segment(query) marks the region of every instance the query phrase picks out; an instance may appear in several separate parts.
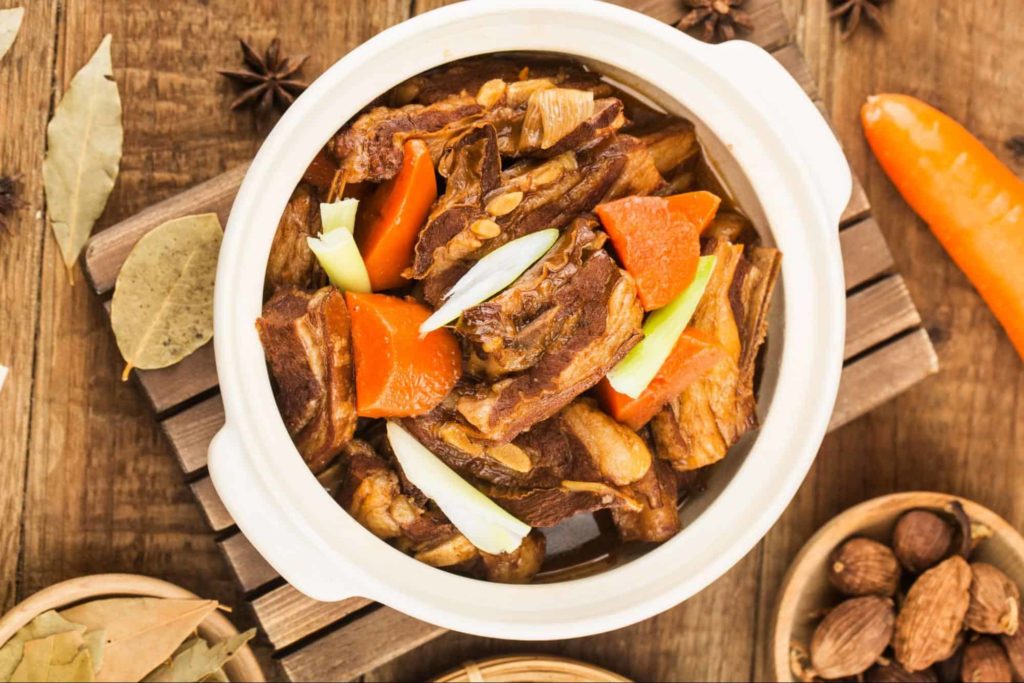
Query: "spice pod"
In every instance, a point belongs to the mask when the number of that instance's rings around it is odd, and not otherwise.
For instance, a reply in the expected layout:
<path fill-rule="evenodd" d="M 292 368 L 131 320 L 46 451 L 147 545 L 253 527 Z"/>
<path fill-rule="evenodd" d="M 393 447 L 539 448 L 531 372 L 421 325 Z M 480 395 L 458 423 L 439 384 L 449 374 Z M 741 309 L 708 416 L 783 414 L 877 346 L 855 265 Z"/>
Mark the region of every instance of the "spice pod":
<path fill-rule="evenodd" d="M 841 602 L 844 597 L 830 580 L 830 569 L 834 570 L 836 549 L 850 538 L 865 538 L 885 544 L 890 544 L 898 521 L 905 513 L 914 510 L 944 510 L 953 501 L 959 502 L 972 523 L 984 525 L 992 534 L 971 553 L 970 562 L 988 563 L 998 568 L 1017 585 L 1024 585 L 1024 537 L 1006 521 L 990 510 L 976 503 L 947 494 L 928 492 L 908 492 L 884 496 L 864 502 L 838 515 L 816 532 L 800 551 L 791 565 L 780 590 L 771 643 L 772 670 L 777 681 L 796 681 L 791 667 L 793 653 L 810 643 L 823 614 Z M 956 555 L 954 542 L 951 552 Z"/>

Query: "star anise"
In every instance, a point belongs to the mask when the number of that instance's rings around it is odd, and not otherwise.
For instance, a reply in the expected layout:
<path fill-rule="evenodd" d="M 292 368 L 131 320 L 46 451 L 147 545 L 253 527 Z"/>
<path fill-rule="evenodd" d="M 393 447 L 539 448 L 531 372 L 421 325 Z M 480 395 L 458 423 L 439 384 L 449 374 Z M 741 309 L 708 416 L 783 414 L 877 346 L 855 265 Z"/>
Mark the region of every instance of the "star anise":
<path fill-rule="evenodd" d="M 857 29 L 861 22 L 861 16 L 865 17 L 879 30 L 885 29 L 880 6 L 886 0 L 832 0 L 833 8 L 829 15 L 833 19 L 843 19 L 843 28 L 841 36 L 843 40 L 848 39 Z"/>
<path fill-rule="evenodd" d="M 1010 151 L 1016 162 L 1024 161 L 1024 135 L 1010 137 L 1005 143 L 1006 148 Z"/>
<path fill-rule="evenodd" d="M 263 115 L 275 106 L 282 111 L 288 108 L 298 94 L 304 91 L 308 85 L 304 82 L 293 78 L 308 58 L 306 54 L 290 57 L 281 54 L 279 38 L 274 37 L 262 58 L 245 39 L 239 38 L 244 60 L 245 68 L 240 70 L 228 69 L 219 69 L 218 73 L 245 87 L 244 91 L 229 105 L 232 110 L 244 107 L 254 107 Z"/>
<path fill-rule="evenodd" d="M 687 31 L 699 25 L 703 26 L 700 38 L 706 42 L 719 42 L 735 38 L 737 27 L 750 31 L 754 28 L 751 16 L 740 8 L 746 0 L 685 0 L 685 5 L 690 9 L 679 21 L 676 25 L 680 30 Z"/>
<path fill-rule="evenodd" d="M 12 177 L 4 175 L 0 179 L 0 231 L 8 231 L 9 227 L 8 218 L 13 211 L 21 207 L 23 203 L 19 196 L 17 181 Z"/>

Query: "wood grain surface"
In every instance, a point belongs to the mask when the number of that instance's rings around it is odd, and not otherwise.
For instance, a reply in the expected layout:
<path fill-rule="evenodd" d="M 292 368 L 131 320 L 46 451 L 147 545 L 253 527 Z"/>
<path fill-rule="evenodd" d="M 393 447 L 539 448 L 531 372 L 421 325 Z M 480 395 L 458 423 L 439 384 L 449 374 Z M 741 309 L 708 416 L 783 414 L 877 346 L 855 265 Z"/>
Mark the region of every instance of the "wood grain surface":
<path fill-rule="evenodd" d="M 329 604 L 312 601 L 286 585 L 237 531 L 204 470 L 208 441 L 223 422 L 223 407 L 216 393 L 204 399 L 203 395 L 214 390 L 217 381 L 207 348 L 178 365 L 162 370 L 135 373 L 142 392 L 155 411 L 210 528 L 224 537 L 219 541 L 230 566 L 245 591 L 261 631 L 290 677 L 355 678 L 427 641 L 443 632 L 356 598 Z M 865 413 L 936 370 L 934 352 L 926 334 L 919 328 L 920 318 L 900 277 L 892 273 L 893 259 L 878 224 L 868 214 L 871 208 L 861 184 L 857 182 L 839 226 L 847 288 L 847 362 L 831 424 L 835 428 Z M 97 295 L 106 297 L 131 245 L 161 223 L 188 214 L 214 212 L 224 216 L 241 179 L 236 168 L 161 202 L 97 235 L 88 245 L 83 268 Z M 788 44 L 771 52 L 813 98 L 818 94 L 809 69 L 797 47 Z M 755 0 L 749 7 L 759 15 L 781 21 L 782 9 L 776 0 Z M 388 639 L 382 643 L 366 637 L 371 623 L 388 622 Z M 336 651 L 341 646 L 347 651 L 343 663 L 337 660 Z M 774 43 L 774 37 L 756 32 L 751 36 Z"/>
<path fill-rule="evenodd" d="M 213 72 L 240 59 L 234 35 L 252 38 L 260 47 L 279 34 L 286 50 L 313 53 L 304 73 L 312 78 L 352 47 L 399 20 L 438 4 L 430 0 L 303 0 L 211 0 L 171 3 L 154 0 L 0 0 L 0 7 L 24 5 L 29 9 L 19 39 L 0 65 L 0 172 L 19 176 L 25 205 L 17 212 L 10 234 L 0 233 L 0 363 L 12 368 L 0 397 L 0 609 L 55 581 L 87 573 L 124 570 L 160 576 L 204 595 L 239 604 L 242 594 L 273 583 L 276 576 L 239 534 L 215 542 L 145 401 L 133 386 L 120 383 L 121 362 L 98 301 L 79 271 L 71 288 L 45 219 L 41 172 L 46 120 L 55 100 L 106 33 L 114 34 L 113 65 L 125 108 L 125 154 L 117 186 L 98 228 L 112 225 L 163 199 L 248 161 L 272 122 L 226 110 L 234 90 Z M 867 94 L 890 89 L 923 96 L 957 117 L 1009 162 L 1001 140 L 1023 132 L 1024 64 L 1024 5 L 1017 0 L 940 0 L 886 3 L 887 35 L 865 30 L 844 43 L 828 20 L 826 0 L 782 0 L 784 17 L 766 9 L 755 12 L 759 36 L 781 48 L 794 35 L 832 120 L 892 250 L 869 272 L 896 271 L 878 297 L 905 285 L 938 349 L 943 370 L 895 400 L 831 434 L 794 502 L 764 541 L 710 589 L 657 618 L 610 634 L 556 643 L 513 643 L 446 634 L 369 674 L 366 680 L 421 680 L 487 654 L 538 651 L 585 659 L 638 680 L 723 680 L 769 677 L 765 658 L 776 591 L 791 558 L 816 528 L 846 507 L 877 494 L 906 489 L 936 489 L 971 497 L 1024 528 L 1024 368 L 979 297 L 888 183 L 863 143 L 856 112 Z M 324 633 L 320 652 L 301 658 L 301 649 L 282 659 L 285 670 L 301 678 L 329 660 L 338 678 L 353 671 L 341 630 Z M 371 607 L 354 635 L 384 644 L 402 616 Z M 623 0 L 667 22 L 682 14 L 678 0 Z M 844 243 L 868 248 L 875 235 L 859 223 L 843 232 Z M 201 471 L 204 453 L 194 448 L 176 454 L 193 478 Z M 918 331 L 885 348 L 898 358 L 925 342 Z M 248 558 L 239 588 L 222 555 Z M 263 608 L 297 605 L 286 590 L 278 603 L 266 600 Z M 437 630 L 424 626 L 418 643 L 434 639 Z M 847 271 L 848 282 L 866 283 L 868 276 Z M 885 376 L 877 381 L 913 383 L 909 377 Z M 246 627 L 247 614 L 236 610 L 233 620 Z M 870 335 L 855 346 L 871 346 Z"/>

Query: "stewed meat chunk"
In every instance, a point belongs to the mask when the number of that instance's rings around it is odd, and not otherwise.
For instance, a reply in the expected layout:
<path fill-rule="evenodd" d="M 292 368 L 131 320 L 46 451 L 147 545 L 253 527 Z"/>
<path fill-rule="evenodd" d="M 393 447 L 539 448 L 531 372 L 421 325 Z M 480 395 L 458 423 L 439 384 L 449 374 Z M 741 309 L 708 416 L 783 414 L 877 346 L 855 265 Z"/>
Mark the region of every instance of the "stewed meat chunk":
<path fill-rule="evenodd" d="M 427 140 L 436 159 L 446 141 L 469 128 L 482 115 L 484 108 L 471 96 L 456 95 L 443 99 L 428 106 L 413 104 L 398 108 L 377 107 L 362 115 L 336 135 L 330 145 L 333 155 L 341 161 L 341 171 L 346 182 L 355 183 L 367 181 L 378 182 L 394 177 L 400 169 L 403 161 L 403 144 L 406 139 L 417 138 Z"/>
<path fill-rule="evenodd" d="M 573 516 L 609 508 L 623 508 L 639 512 L 642 508 L 640 502 L 624 491 L 601 482 L 566 480 L 554 488 L 516 489 L 482 485 L 481 490 L 517 518 L 534 527 L 543 528 L 553 527 Z"/>
<path fill-rule="evenodd" d="M 343 294 L 331 287 L 325 287 L 312 294 L 296 289 L 281 289 L 264 305 L 263 314 L 256 324 L 276 388 L 277 401 L 286 425 L 304 459 L 315 473 L 326 467 L 352 437 L 356 428 L 355 394 L 350 343 L 350 324 L 348 311 Z"/>
<path fill-rule="evenodd" d="M 422 278 L 433 272 L 441 272 L 481 248 L 481 224 L 490 218 L 486 210 L 485 196 L 500 184 L 501 167 L 494 128 L 488 124 L 470 130 L 455 140 L 443 158 L 448 174 L 446 190 L 433 207 L 416 244 L 414 264 L 407 276 Z"/>
<path fill-rule="evenodd" d="M 560 321 L 560 331 L 547 342 L 545 350 L 531 367 L 493 382 L 481 382 L 463 386 L 456 406 L 461 415 L 487 438 L 500 442 L 507 442 L 533 425 L 555 414 L 579 395 L 593 386 L 640 340 L 643 313 L 632 278 L 619 269 L 606 251 L 598 250 L 588 258 L 573 278 L 557 289 L 552 306 L 556 310 L 551 316 Z"/>
<path fill-rule="evenodd" d="M 529 534 L 517 550 L 497 555 L 482 552 L 474 546 L 435 508 L 431 508 L 419 492 L 410 491 L 397 472 L 365 443 L 363 448 L 349 454 L 347 482 L 338 495 L 339 503 L 361 524 L 380 538 L 394 542 L 396 546 L 431 566 L 450 568 L 481 575 L 489 580 L 512 583 L 527 583 L 540 569 L 544 556 L 544 537 L 536 533 Z"/>
<path fill-rule="evenodd" d="M 650 469 L 652 462 L 651 454 L 643 439 L 634 431 L 616 421 L 600 410 L 592 399 L 581 398 L 566 406 L 560 413 L 561 423 L 574 448 L 587 463 L 593 468 L 600 479 L 614 486 L 627 486 L 644 478 Z"/>
<path fill-rule="evenodd" d="M 651 466 L 652 456 L 640 437 L 599 410 L 594 401 L 579 398 L 555 416 L 534 426 L 508 443 L 499 444 L 482 438 L 447 408 L 427 416 L 403 421 L 412 434 L 448 465 L 478 485 L 480 489 L 514 515 L 533 526 L 548 528 L 574 515 L 611 507 L 640 511 L 642 502 L 623 487 L 643 479 Z"/>
<path fill-rule="evenodd" d="M 656 459 L 644 476 L 630 487 L 630 491 L 640 504 L 640 510 L 620 508 L 612 509 L 611 514 L 619 536 L 624 541 L 662 542 L 672 537 L 682 529 L 677 507 L 678 503 L 678 487 L 675 474 L 665 461 Z"/>
<path fill-rule="evenodd" d="M 556 300 L 558 292 L 575 278 L 589 258 L 600 251 L 607 238 L 598 228 L 597 222 L 591 215 L 575 220 L 545 257 L 531 267 L 517 281 L 496 297 L 464 311 L 457 329 L 464 339 L 468 357 L 467 370 L 480 378 L 494 379 L 532 367 L 560 334 L 571 316 L 567 307 L 558 307 Z"/>
<path fill-rule="evenodd" d="M 419 441 L 446 464 L 464 477 L 500 486 L 518 488 L 538 488 L 559 486 L 560 482 L 573 477 L 574 465 L 570 445 L 560 425 L 554 420 L 545 421 L 508 443 L 501 444 L 486 439 L 460 416 L 450 400 L 427 415 L 403 420 L 403 426 Z"/>
<path fill-rule="evenodd" d="M 416 103 L 429 105 L 453 95 L 477 93 L 485 83 L 495 80 L 511 83 L 542 79 L 560 87 L 594 91 L 596 96 L 606 96 L 611 93 L 611 88 L 596 73 L 585 70 L 582 66 L 564 59 L 522 55 L 513 57 L 475 57 L 442 66 L 411 78 L 394 88 L 391 94 L 392 106 L 400 106 L 411 103 Z"/>
<path fill-rule="evenodd" d="M 282 287 L 290 287 L 306 290 L 316 289 L 326 283 L 326 277 L 308 246 L 306 239 L 319 233 L 321 227 L 318 201 L 306 185 L 300 185 L 293 194 L 282 215 L 271 247 L 265 278 L 265 293 L 269 296 Z"/>
<path fill-rule="evenodd" d="M 695 469 L 717 462 L 740 437 L 757 423 L 753 386 L 755 361 L 765 337 L 770 298 L 782 258 L 777 250 L 761 247 L 750 247 L 746 256 L 743 246 L 713 239 L 705 249 L 719 258 L 714 273 L 692 321 L 693 326 L 716 338 L 728 355 L 702 378 L 692 384 L 653 418 L 651 425 L 657 453 L 679 470 Z"/>
<path fill-rule="evenodd" d="M 627 163 L 628 153 L 627 145 L 616 137 L 611 137 L 590 148 L 562 154 L 547 160 L 532 160 L 512 165 L 502 173 L 497 187 L 489 187 L 482 176 L 479 191 L 473 194 L 483 198 L 482 205 L 474 204 L 470 211 L 448 198 L 450 192 L 464 193 L 461 183 L 441 198 L 429 218 L 419 238 L 411 276 L 418 279 L 425 279 L 425 296 L 433 305 L 478 260 L 498 247 L 514 239 L 548 228 L 561 228 L 570 224 L 579 215 L 594 208 L 615 185 Z M 476 153 L 468 147 L 463 153 L 469 158 Z"/>

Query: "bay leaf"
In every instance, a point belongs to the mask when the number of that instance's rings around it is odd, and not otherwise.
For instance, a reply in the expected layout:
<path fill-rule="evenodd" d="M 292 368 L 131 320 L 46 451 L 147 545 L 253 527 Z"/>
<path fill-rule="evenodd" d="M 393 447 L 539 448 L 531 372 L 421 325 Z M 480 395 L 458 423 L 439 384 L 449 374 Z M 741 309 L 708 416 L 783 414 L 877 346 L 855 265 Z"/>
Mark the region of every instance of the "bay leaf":
<path fill-rule="evenodd" d="M 20 29 L 24 14 L 24 8 L 19 7 L 15 8 L 0 10 L 0 61 L 4 56 L 13 44 Z"/>
<path fill-rule="evenodd" d="M 73 266 L 105 206 L 116 179 L 122 154 L 123 135 L 121 102 L 113 76 L 110 47 L 111 36 L 107 35 L 89 61 L 73 78 L 47 127 L 47 150 L 43 166 L 44 185 L 49 218 L 64 261 L 69 269 Z"/>
<path fill-rule="evenodd" d="M 53 650 L 53 640 L 48 637 L 28 641 L 24 643 L 23 658 L 12 675 L 11 681 L 22 683 L 46 682 L 48 678 L 49 663 L 51 659 Z"/>
<path fill-rule="evenodd" d="M 105 630 L 94 630 L 86 632 L 83 636 L 83 645 L 90 652 L 90 657 L 94 672 L 99 670 L 103 660 L 103 650 L 105 643 Z"/>
<path fill-rule="evenodd" d="M 40 681 L 66 681 L 70 683 L 90 682 L 94 680 L 93 666 L 89 650 L 83 647 L 83 636 L 81 631 L 73 630 L 27 641 L 24 645 L 24 657 L 12 676 L 12 680 L 29 682 Z"/>
<path fill-rule="evenodd" d="M 197 682 L 215 675 L 227 661 L 231 659 L 241 647 L 255 635 L 255 628 L 217 642 L 211 646 L 204 639 L 197 637 L 186 642 L 171 659 L 149 674 L 143 681 L 151 683 Z"/>
<path fill-rule="evenodd" d="M 70 631 L 49 636 L 53 644 L 53 648 L 50 660 L 50 663 L 66 664 L 73 661 L 83 646 L 83 639 L 82 632 L 78 631 Z"/>
<path fill-rule="evenodd" d="M 17 668 L 23 657 L 23 642 L 19 640 L 16 644 L 13 639 L 0 649 L 0 681 L 6 682 L 10 680 L 13 673 Z"/>
<path fill-rule="evenodd" d="M 78 651 L 72 660 L 66 663 L 59 663 L 52 661 L 49 665 L 46 680 L 50 682 L 91 683 L 95 680 L 93 666 L 90 653 L 86 648 Z"/>
<path fill-rule="evenodd" d="M 217 608 L 218 603 L 212 600 L 141 598 L 114 598 L 89 602 L 60 612 L 68 620 L 85 625 L 89 630 L 105 630 L 105 644 L 102 664 L 96 674 L 95 681 L 138 681 L 171 657 L 179 645 L 189 637 L 206 617 Z"/>
<path fill-rule="evenodd" d="M 229 683 L 229 679 L 223 669 L 217 669 L 216 671 L 203 678 L 200 683 Z"/>
<path fill-rule="evenodd" d="M 223 232 L 217 215 L 212 213 L 176 219 L 163 224 L 140 239 L 127 258 L 117 278 L 111 307 L 111 322 L 119 348 L 127 364 L 124 379 L 132 368 L 150 369 L 166 367 L 178 362 L 209 341 L 213 333 L 213 296 L 216 265 Z"/>
<path fill-rule="evenodd" d="M 37 616 L 26 626 L 19 630 L 18 635 L 24 634 L 23 640 L 29 640 L 38 639 L 70 631 L 86 632 L 85 626 L 68 619 L 60 613 L 50 610 Z"/>
<path fill-rule="evenodd" d="M 0 650 L 0 681 L 9 681 L 23 658 L 24 644 L 29 641 L 43 639 L 49 636 L 71 631 L 84 632 L 87 627 L 70 622 L 55 611 L 51 610 L 37 616 L 28 624 L 20 629 Z"/>

